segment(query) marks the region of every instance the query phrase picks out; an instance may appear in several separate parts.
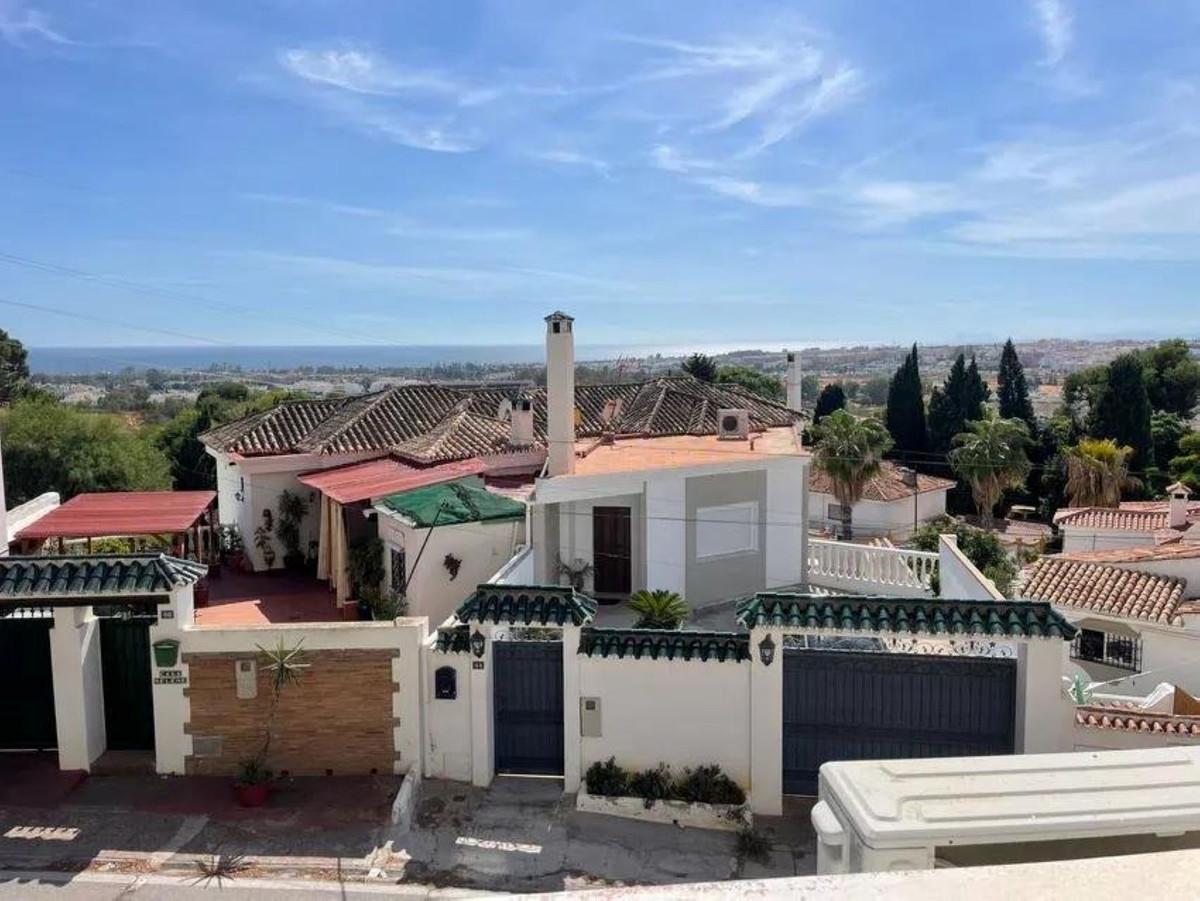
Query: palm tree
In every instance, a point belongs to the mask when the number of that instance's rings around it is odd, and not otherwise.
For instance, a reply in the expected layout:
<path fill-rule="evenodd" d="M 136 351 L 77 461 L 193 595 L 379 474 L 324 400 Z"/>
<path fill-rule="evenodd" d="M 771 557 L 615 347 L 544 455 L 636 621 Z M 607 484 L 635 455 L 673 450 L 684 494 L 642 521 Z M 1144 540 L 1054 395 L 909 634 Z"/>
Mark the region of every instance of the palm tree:
<path fill-rule="evenodd" d="M 983 523 L 990 525 L 995 507 L 1005 490 L 1022 486 L 1032 467 L 1025 450 L 1031 443 L 1028 426 L 1021 419 L 1002 419 L 989 412 L 985 418 L 967 423 L 967 431 L 955 435 L 949 457 L 952 469 L 971 486 L 972 495 Z"/>
<path fill-rule="evenodd" d="M 814 456 L 815 466 L 830 478 L 834 495 L 841 507 L 841 538 L 848 541 L 852 536 L 852 507 L 861 498 L 867 484 L 880 470 L 884 454 L 892 447 L 893 440 L 885 426 L 874 418 L 857 418 L 845 410 L 838 410 L 824 417 L 819 425 L 813 426 L 817 442 Z"/>
<path fill-rule="evenodd" d="M 1128 475 L 1128 461 L 1133 452 L 1131 447 L 1117 445 L 1113 439 L 1084 438 L 1067 450 L 1065 457 L 1067 476 L 1065 490 L 1072 507 L 1092 506 L 1115 507 L 1120 503 L 1122 491 L 1137 484 L 1137 480 Z"/>
<path fill-rule="evenodd" d="M 643 590 L 636 591 L 630 598 L 629 609 L 638 614 L 639 618 L 635 625 L 636 628 L 660 629 L 679 629 L 688 617 L 690 612 L 689 607 L 678 593 L 667 590 Z"/>

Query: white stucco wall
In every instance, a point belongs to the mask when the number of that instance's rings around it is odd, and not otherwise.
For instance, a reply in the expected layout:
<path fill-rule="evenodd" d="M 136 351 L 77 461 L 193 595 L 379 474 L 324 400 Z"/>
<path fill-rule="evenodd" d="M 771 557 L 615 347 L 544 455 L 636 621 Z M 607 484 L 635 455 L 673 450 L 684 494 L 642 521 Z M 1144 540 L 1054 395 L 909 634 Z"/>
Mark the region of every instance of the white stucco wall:
<path fill-rule="evenodd" d="M 805 580 L 804 554 L 802 548 L 806 527 L 804 508 L 809 461 L 802 458 L 792 458 L 773 462 L 767 469 L 766 555 L 766 588 L 773 588 L 799 584 Z"/>
<path fill-rule="evenodd" d="M 611 757 L 628 769 L 645 769 L 664 762 L 676 768 L 716 763 L 741 786 L 750 788 L 750 746 L 749 711 L 750 663 L 601 658 L 578 655 L 580 696 L 601 701 L 602 737 L 579 738 L 581 773 L 591 764 Z"/>
<path fill-rule="evenodd" d="M 956 535 L 939 535 L 938 564 L 940 597 L 964 600 L 1003 600 L 1004 596 L 996 587 L 993 581 L 984 576 L 957 546 Z"/>
<path fill-rule="evenodd" d="M 471 711 L 472 700 L 470 655 L 463 653 L 441 653 L 428 648 L 424 654 L 426 673 L 424 693 L 426 731 L 425 776 L 469 782 L 472 778 Z M 452 699 L 435 699 L 435 671 L 446 666 L 453 668 L 456 674 L 457 698 Z"/>
<path fill-rule="evenodd" d="M 391 585 L 391 548 L 405 549 L 408 574 L 408 617 L 427 617 L 431 626 L 439 624 L 452 614 L 480 583 L 485 582 L 511 558 L 518 547 L 525 542 L 525 519 L 441 526 L 431 529 L 417 528 L 394 516 L 378 513 L 379 536 L 384 543 L 385 588 Z M 457 576 L 452 579 L 443 562 L 447 554 L 452 554 L 462 561 Z"/>
<path fill-rule="evenodd" d="M 53 679 L 57 736 L 60 768 L 67 770 L 89 770 L 92 764 L 106 749 L 106 738 L 99 624 L 90 607 L 62 607 L 54 609 L 54 626 L 50 631 L 50 644 Z"/>
<path fill-rule="evenodd" d="M 630 509 L 631 551 L 631 579 L 633 591 L 649 586 L 641 584 L 641 574 L 644 570 L 644 550 L 641 537 L 644 500 L 642 493 L 628 493 L 603 498 L 582 500 L 559 504 L 559 546 L 557 550 L 560 559 L 567 563 L 579 560 L 595 565 L 593 516 L 595 507 L 626 507 Z M 584 592 L 592 592 L 594 585 L 594 573 L 589 572 L 584 581 Z"/>
<path fill-rule="evenodd" d="M 861 499 L 852 509 L 852 527 L 856 537 L 885 536 L 900 539 L 908 537 L 913 531 L 914 504 L 911 496 L 894 501 L 886 502 Z M 840 520 L 828 515 L 830 507 L 838 503 L 832 495 L 813 492 L 810 498 L 810 525 L 829 531 L 836 531 L 840 526 Z M 917 496 L 916 511 L 917 520 L 921 525 L 946 513 L 946 490 L 923 492 Z"/>
<path fill-rule="evenodd" d="M 646 587 L 652 590 L 668 590 L 686 595 L 686 481 L 683 475 L 663 474 L 645 483 L 646 544 L 645 550 L 646 568 Z"/>
<path fill-rule="evenodd" d="M 1154 545 L 1153 534 L 1146 532 L 1110 530 L 1091 530 L 1062 526 L 1061 531 L 1063 538 L 1063 553 L 1070 553 L 1116 549 L 1127 549 L 1131 547 Z"/>

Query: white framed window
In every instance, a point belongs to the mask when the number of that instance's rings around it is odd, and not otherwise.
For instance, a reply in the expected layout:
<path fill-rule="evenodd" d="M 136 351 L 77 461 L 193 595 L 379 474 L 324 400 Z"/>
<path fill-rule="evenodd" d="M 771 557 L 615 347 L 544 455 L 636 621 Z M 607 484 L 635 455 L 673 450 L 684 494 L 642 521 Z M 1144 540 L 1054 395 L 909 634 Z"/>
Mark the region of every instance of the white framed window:
<path fill-rule="evenodd" d="M 755 552 L 759 551 L 759 502 L 751 501 L 724 505 L 698 508 L 696 512 L 696 558 L 704 558 Z"/>

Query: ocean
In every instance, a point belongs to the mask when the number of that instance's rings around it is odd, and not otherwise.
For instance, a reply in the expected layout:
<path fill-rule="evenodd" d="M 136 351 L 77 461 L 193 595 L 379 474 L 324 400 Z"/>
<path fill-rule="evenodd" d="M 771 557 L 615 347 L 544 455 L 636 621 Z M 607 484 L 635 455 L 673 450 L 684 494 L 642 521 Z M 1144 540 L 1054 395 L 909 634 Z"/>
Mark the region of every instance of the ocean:
<path fill-rule="evenodd" d="M 420 367 L 441 364 L 464 363 L 500 364 L 511 363 L 536 363 L 544 361 L 544 346 L 536 345 L 259 346 L 141 346 L 119 347 L 29 347 L 29 368 L 35 373 L 58 375 L 115 372 L 127 367 L 138 369 L 201 370 L 216 366 L 239 367 L 244 371 L 291 370 L 304 366 L 346 368 Z M 621 357 L 680 356 L 695 352 L 714 354 L 758 348 L 782 353 L 782 347 L 843 346 L 836 342 L 784 342 L 777 340 L 728 344 L 697 343 L 684 345 L 579 345 L 575 357 L 581 362 L 617 359 Z"/>

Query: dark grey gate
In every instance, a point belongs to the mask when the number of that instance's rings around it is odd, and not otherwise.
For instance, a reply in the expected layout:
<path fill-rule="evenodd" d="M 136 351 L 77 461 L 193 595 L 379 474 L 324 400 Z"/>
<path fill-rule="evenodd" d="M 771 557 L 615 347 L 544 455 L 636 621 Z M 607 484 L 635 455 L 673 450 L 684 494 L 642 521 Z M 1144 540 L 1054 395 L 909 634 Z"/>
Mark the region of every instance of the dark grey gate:
<path fill-rule="evenodd" d="M 101 664 L 107 743 L 108 750 L 154 750 L 154 726 L 149 631 L 153 618 L 136 617 L 128 618 L 107 617 L 100 619 Z"/>
<path fill-rule="evenodd" d="M 816 794 L 818 769 L 825 761 L 1000 754 L 1013 752 L 1016 700 L 1016 661 L 1009 659 L 794 650 L 784 652 L 783 777 L 785 794 Z"/>
<path fill-rule="evenodd" d="M 22 617 L 15 614 L 0 618 L 0 740 L 1 750 L 44 750 L 57 748 L 55 708 L 50 642 L 51 617 Z"/>
<path fill-rule="evenodd" d="M 498 641 L 493 643 L 494 669 L 495 764 L 497 773 L 553 775 L 562 775 L 564 766 L 563 701 L 562 673 L 563 669 L 562 643 L 558 641 Z"/>

